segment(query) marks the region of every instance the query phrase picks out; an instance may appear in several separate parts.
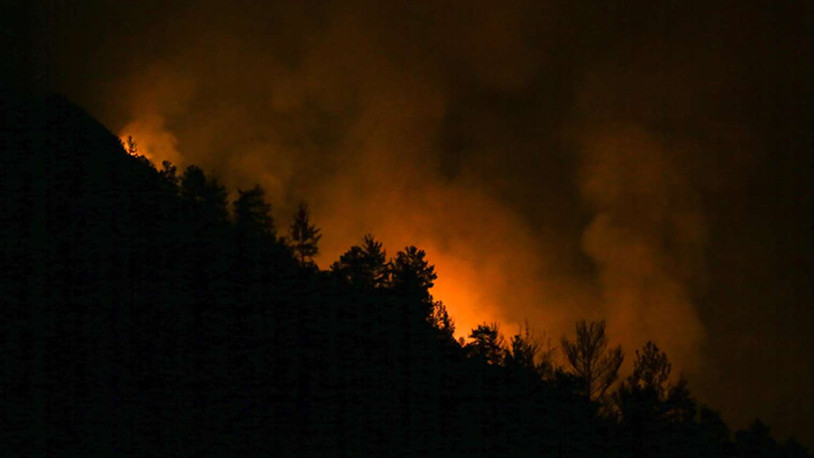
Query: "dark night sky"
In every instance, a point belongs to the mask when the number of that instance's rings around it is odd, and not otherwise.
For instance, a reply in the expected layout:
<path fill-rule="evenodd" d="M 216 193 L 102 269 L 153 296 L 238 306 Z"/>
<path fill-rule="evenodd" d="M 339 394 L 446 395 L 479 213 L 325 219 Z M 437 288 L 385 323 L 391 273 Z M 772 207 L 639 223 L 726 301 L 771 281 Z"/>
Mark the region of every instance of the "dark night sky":
<path fill-rule="evenodd" d="M 792 433 L 809 447 L 814 446 L 812 375 L 814 214 L 812 200 L 811 2 L 645 2 L 502 1 L 420 2 L 327 1 L 321 2 L 199 1 L 149 2 L 30 2 L 21 16 L 6 15 L 4 73 L 33 75 L 39 87 L 59 91 L 76 101 L 116 133 L 133 135 L 149 157 L 216 170 L 231 187 L 260 182 L 271 194 L 276 216 L 285 220 L 298 200 L 307 199 L 324 230 L 322 267 L 366 232 L 374 232 L 392 251 L 409 242 L 425 248 L 440 273 L 435 294 L 446 301 L 463 331 L 482 320 L 501 320 L 509 333 L 523 318 L 556 339 L 580 317 L 608 319 L 611 336 L 623 344 L 629 356 L 648 338 L 657 341 L 689 379 L 691 392 L 721 411 L 734 428 L 760 416 L 782 439 Z"/>

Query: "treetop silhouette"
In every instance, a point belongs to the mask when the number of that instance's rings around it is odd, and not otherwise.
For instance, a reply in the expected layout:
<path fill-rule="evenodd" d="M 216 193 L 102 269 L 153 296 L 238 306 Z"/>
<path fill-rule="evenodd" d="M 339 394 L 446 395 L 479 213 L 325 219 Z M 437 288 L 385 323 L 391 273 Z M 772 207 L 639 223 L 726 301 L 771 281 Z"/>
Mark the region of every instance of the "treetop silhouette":
<path fill-rule="evenodd" d="M 500 333 L 499 327 L 496 323 L 488 324 L 484 323 L 474 328 L 468 337 L 472 340 L 466 345 L 465 349 L 470 357 L 482 358 L 487 363 L 493 365 L 499 365 L 503 364 L 507 356 L 504 337 Z"/>
<path fill-rule="evenodd" d="M 330 266 L 333 273 L 352 285 L 365 289 L 380 288 L 389 285 L 390 265 L 386 258 L 386 253 L 382 248 L 382 244 L 374 239 L 372 235 L 368 234 L 363 237 L 362 246 L 352 246 L 348 251 L 341 255 L 339 260 Z"/>
<path fill-rule="evenodd" d="M 235 223 L 237 227 L 250 233 L 268 236 L 273 238 L 277 236 L 273 218 L 271 214 L 271 205 L 264 199 L 265 193 L 262 187 L 257 185 L 246 191 L 238 189 L 238 197 L 233 204 L 234 209 Z"/>
<path fill-rule="evenodd" d="M 290 228 L 290 236 L 291 246 L 296 257 L 302 266 L 315 266 L 313 259 L 319 252 L 318 243 L 322 236 L 320 233 L 321 230 L 314 225 L 310 224 L 309 217 L 308 208 L 305 203 L 300 203 Z"/>
<path fill-rule="evenodd" d="M 564 337 L 561 340 L 562 349 L 571 370 L 584 382 L 584 394 L 593 400 L 600 400 L 604 398 L 608 390 L 618 378 L 618 373 L 624 358 L 622 350 L 620 346 L 607 350 L 608 339 L 605 333 L 605 321 L 587 323 L 584 319 L 576 324 L 576 339 L 572 341 Z"/>

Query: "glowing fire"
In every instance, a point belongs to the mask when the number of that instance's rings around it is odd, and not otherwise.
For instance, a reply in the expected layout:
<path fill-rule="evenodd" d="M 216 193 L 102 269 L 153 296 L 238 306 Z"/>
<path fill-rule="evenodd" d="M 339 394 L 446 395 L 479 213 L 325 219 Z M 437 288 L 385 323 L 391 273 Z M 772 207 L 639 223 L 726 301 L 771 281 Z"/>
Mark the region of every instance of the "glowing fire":
<path fill-rule="evenodd" d="M 135 154 L 144 156 L 159 168 L 163 161 L 169 161 L 179 166 L 183 161 L 181 154 L 177 150 L 178 141 L 174 134 L 165 129 L 163 117 L 158 116 L 147 116 L 131 122 L 119 131 L 119 138 L 127 151 L 129 144 L 128 138 L 132 138 L 135 148 Z"/>

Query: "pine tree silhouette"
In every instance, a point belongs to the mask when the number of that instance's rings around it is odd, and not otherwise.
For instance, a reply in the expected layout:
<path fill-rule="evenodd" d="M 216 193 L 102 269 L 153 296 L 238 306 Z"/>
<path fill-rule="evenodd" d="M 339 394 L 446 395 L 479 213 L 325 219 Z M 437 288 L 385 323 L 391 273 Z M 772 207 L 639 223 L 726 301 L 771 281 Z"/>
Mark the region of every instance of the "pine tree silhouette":
<path fill-rule="evenodd" d="M 295 255 L 302 266 L 314 266 L 313 258 L 319 253 L 318 243 L 321 238 L 320 230 L 315 226 L 310 224 L 308 209 L 306 203 L 300 203 L 293 222 L 290 227 L 290 234 L 291 246 Z"/>

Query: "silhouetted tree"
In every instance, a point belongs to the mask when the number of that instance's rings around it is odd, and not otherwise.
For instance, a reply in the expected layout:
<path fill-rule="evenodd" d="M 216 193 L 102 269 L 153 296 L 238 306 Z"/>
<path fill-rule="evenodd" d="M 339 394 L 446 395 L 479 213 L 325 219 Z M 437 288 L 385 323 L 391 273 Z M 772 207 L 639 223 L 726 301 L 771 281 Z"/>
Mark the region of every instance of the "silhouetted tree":
<path fill-rule="evenodd" d="M 627 383 L 632 387 L 642 390 L 653 390 L 660 399 L 664 398 L 666 391 L 666 384 L 668 381 L 672 367 L 665 353 L 659 351 L 658 347 L 651 341 L 648 341 L 643 348 L 642 351 L 636 350 L 636 357 L 633 371 L 627 379 Z"/>
<path fill-rule="evenodd" d="M 589 325 L 582 319 L 576 326 L 576 341 L 571 341 L 563 336 L 561 340 L 563 352 L 571 369 L 583 382 L 584 388 L 584 394 L 593 400 L 602 400 L 608 390 L 618 378 L 618 372 L 623 360 L 623 354 L 620 345 L 607 351 L 608 340 L 605 334 L 605 321 L 593 322 Z"/>
<path fill-rule="evenodd" d="M 641 351 L 637 350 L 633 371 L 621 385 L 615 394 L 614 398 L 622 421 L 621 426 L 626 433 L 624 437 L 629 439 L 627 446 L 630 454 L 637 457 L 670 456 L 668 452 L 679 452 L 674 446 L 670 451 L 664 445 L 665 440 L 674 437 L 682 438 L 687 447 L 680 454 L 694 454 L 701 453 L 696 451 L 691 453 L 690 430 L 695 428 L 696 405 L 686 388 L 686 382 L 682 377 L 676 385 L 669 385 L 669 379 L 672 367 L 665 353 L 660 351 L 653 342 L 648 341 Z"/>
<path fill-rule="evenodd" d="M 414 246 L 408 246 L 403 251 L 399 251 L 396 256 L 391 262 L 390 272 L 391 278 L 391 286 L 394 292 L 409 304 L 409 313 L 422 321 L 431 315 L 433 306 L 432 297 L 429 291 L 437 277 L 434 270 L 434 266 L 429 264 L 425 258 L 426 254 L 423 250 L 419 250 Z"/>
<path fill-rule="evenodd" d="M 548 345 L 544 351 L 542 343 L 537 340 L 532 334 L 529 324 L 525 322 L 523 328 L 516 334 L 512 338 L 510 344 L 510 351 L 507 355 L 505 364 L 509 367 L 515 366 L 524 368 L 537 373 L 543 378 L 552 377 L 554 369 L 553 364 L 553 359 L 556 349 L 552 348 Z"/>
<path fill-rule="evenodd" d="M 341 256 L 339 260 L 330 266 L 333 273 L 349 283 L 362 288 L 379 288 L 384 286 L 388 283 L 389 266 L 386 260 L 386 253 L 382 248 L 382 244 L 375 239 L 369 233 L 363 237 L 362 246 L 354 246 Z"/>
<path fill-rule="evenodd" d="M 703 405 L 700 410 L 698 422 L 698 433 L 699 451 L 698 455 L 712 457 L 722 457 L 734 455 L 734 449 L 730 439 L 731 433 L 729 429 L 721 417 L 719 413 Z"/>
<path fill-rule="evenodd" d="M 265 235 L 274 238 L 276 232 L 271 214 L 271 205 L 265 201 L 264 194 L 264 190 L 258 184 L 252 188 L 246 191 L 238 189 L 238 197 L 233 204 L 234 208 L 235 222 L 237 227 L 250 233 Z"/>
<path fill-rule="evenodd" d="M 442 334 L 450 339 L 454 339 L 455 325 L 445 306 L 442 301 L 435 301 L 433 305 L 433 310 L 429 320 L 430 324 Z"/>
<path fill-rule="evenodd" d="M 746 430 L 737 431 L 735 435 L 735 445 L 738 458 L 766 458 L 776 456 L 777 449 L 777 445 L 775 441 L 771 436 L 769 427 L 759 420 L 754 420 Z"/>
<path fill-rule="evenodd" d="M 300 203 L 293 222 L 290 227 L 290 234 L 291 246 L 297 259 L 303 266 L 314 266 L 313 257 L 319 253 L 318 243 L 321 238 L 320 230 L 314 225 L 310 225 L 308 209 L 306 203 Z"/>
<path fill-rule="evenodd" d="M 671 372 L 671 365 L 665 353 L 659 351 L 658 347 L 652 342 L 648 341 L 641 351 L 636 350 L 636 357 L 633 370 L 624 383 L 620 386 L 615 395 L 616 403 L 624 420 L 632 422 L 652 424 L 662 419 L 666 414 L 666 402 L 670 388 L 667 383 Z"/>
<path fill-rule="evenodd" d="M 123 148 L 124 146 L 125 150 L 129 155 L 134 156 L 138 155 L 138 151 L 136 143 L 131 135 L 128 135 L 128 136 L 126 140 L 123 144 Z"/>
<path fill-rule="evenodd" d="M 688 380 L 682 375 L 674 385 L 669 386 L 666 395 L 665 403 L 666 407 L 665 418 L 669 421 L 676 424 L 686 424 L 694 421 L 697 415 L 697 404 L 694 398 L 692 397 L 688 388 Z"/>
<path fill-rule="evenodd" d="M 413 246 L 408 246 L 403 251 L 399 251 L 396 256 L 391 265 L 392 284 L 395 289 L 406 291 L 419 291 L 426 292 L 433 286 L 437 276 L 434 271 L 434 266 L 429 264 L 425 258 L 426 254 L 424 250 L 420 250 Z"/>
<path fill-rule="evenodd" d="M 227 220 L 227 192 L 216 177 L 209 178 L 205 175 L 202 169 L 194 165 L 189 165 L 180 179 L 180 196 L 190 207 L 193 217 L 202 218 L 204 223 L 223 222 Z"/>
<path fill-rule="evenodd" d="M 179 180 L 177 173 L 177 167 L 169 161 L 165 160 L 162 163 L 162 169 L 158 171 L 160 176 L 168 183 L 174 187 L 178 186 Z"/>
<path fill-rule="evenodd" d="M 508 352 L 505 347 L 505 341 L 499 330 L 499 326 L 495 323 L 489 325 L 485 323 L 472 330 L 469 336 L 471 340 L 466 346 L 465 349 L 470 357 L 481 358 L 489 364 L 494 365 L 502 365 Z"/>

